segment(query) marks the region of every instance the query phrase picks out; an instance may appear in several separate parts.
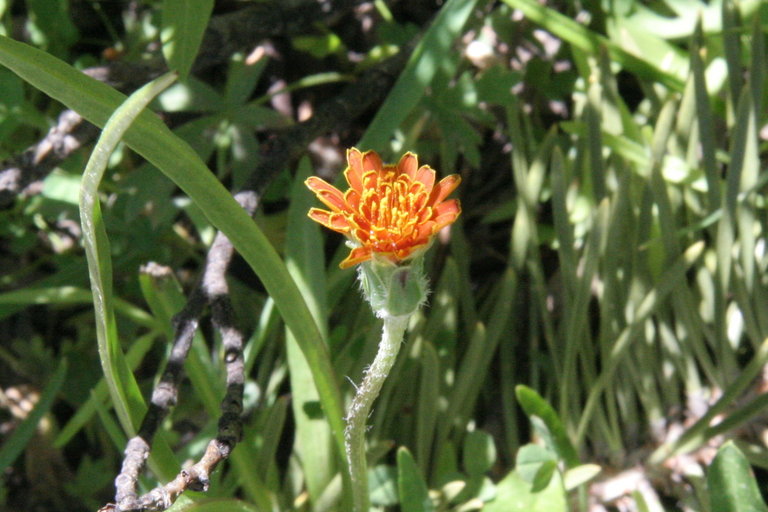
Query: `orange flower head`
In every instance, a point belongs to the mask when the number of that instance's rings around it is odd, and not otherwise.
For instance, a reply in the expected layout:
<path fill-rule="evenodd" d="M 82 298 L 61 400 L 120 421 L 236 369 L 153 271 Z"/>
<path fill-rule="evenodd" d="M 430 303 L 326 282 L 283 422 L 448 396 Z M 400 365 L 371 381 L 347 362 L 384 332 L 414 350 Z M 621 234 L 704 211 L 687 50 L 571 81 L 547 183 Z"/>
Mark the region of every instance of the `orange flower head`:
<path fill-rule="evenodd" d="M 407 152 L 396 165 L 384 165 L 376 151 L 361 152 L 354 147 L 347 151 L 348 166 L 344 173 L 350 188 L 344 193 L 320 178 L 311 176 L 305 183 L 331 211 L 312 207 L 308 214 L 310 218 L 330 229 L 346 235 L 352 243 L 353 248 L 347 258 L 341 262 L 340 267 L 347 268 L 371 259 L 396 265 L 412 258 L 426 250 L 439 230 L 455 221 L 461 213 L 459 201 L 455 199 L 446 200 L 447 196 L 458 186 L 461 180 L 458 175 L 447 176 L 436 184 L 436 172 L 427 165 L 419 166 L 416 154 Z"/>

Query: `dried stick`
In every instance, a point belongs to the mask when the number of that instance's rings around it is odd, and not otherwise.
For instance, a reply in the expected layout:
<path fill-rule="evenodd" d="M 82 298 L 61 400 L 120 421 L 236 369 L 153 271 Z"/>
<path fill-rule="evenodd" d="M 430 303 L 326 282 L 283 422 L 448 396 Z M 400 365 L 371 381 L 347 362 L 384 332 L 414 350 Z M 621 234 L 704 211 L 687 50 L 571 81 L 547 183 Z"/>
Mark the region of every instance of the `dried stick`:
<path fill-rule="evenodd" d="M 242 355 L 243 335 L 234 325 L 232 308 L 225 273 L 234 252 L 232 245 L 224 234 L 219 231 L 208 253 L 204 272 L 200 283 L 192 292 L 186 305 L 175 318 L 175 338 L 168 362 L 161 378 L 153 392 L 150 406 L 137 435 L 128 442 L 121 471 L 115 480 L 117 502 L 101 508 L 102 512 L 123 512 L 139 510 L 163 510 L 169 507 L 185 489 L 208 490 L 208 476 L 223 459 L 227 458 L 240 438 L 242 431 L 241 421 L 244 381 L 244 365 Z M 139 497 L 136 490 L 138 478 L 148 457 L 152 438 L 178 398 L 178 384 L 181 378 L 183 364 L 188 354 L 199 319 L 206 305 L 210 305 L 214 325 L 221 334 L 227 378 L 225 396 L 221 404 L 222 415 L 219 421 L 218 436 L 209 443 L 202 458 L 194 465 L 181 471 L 174 480 Z M 235 196 L 238 201 L 251 216 L 257 207 L 256 194 L 245 192 Z"/>

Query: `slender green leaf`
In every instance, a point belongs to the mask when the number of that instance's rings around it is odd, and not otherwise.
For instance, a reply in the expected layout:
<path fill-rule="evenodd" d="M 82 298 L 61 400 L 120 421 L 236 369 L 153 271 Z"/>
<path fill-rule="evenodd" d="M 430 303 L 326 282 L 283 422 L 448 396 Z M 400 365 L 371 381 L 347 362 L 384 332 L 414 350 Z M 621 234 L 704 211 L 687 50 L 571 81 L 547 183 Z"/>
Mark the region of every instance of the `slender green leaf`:
<path fill-rule="evenodd" d="M 176 78 L 174 74 L 169 73 L 142 87 L 116 109 L 107 122 L 83 174 L 80 202 L 80 216 L 83 232 L 83 243 L 86 254 L 94 304 L 98 348 L 102 367 L 114 406 L 124 431 L 130 436 L 135 435 L 146 408 L 141 392 L 126 361 L 119 341 L 115 319 L 112 289 L 112 267 L 109 242 L 103 222 L 98 195 L 98 188 L 107 166 L 110 155 L 132 123 L 157 94 L 171 84 Z M 150 463 L 162 478 L 169 478 L 176 473 L 177 467 L 173 456 L 168 457 L 169 449 L 161 440 L 163 457 L 153 456 Z"/>
<path fill-rule="evenodd" d="M 199 48 L 214 5 L 214 0 L 164 0 L 162 10 L 162 19 L 161 32 L 162 50 L 170 69 L 177 72 L 183 81 L 188 76 Z"/>
<path fill-rule="evenodd" d="M 295 450 L 303 468 L 308 493 L 312 502 L 317 501 L 335 473 L 336 461 L 332 448 L 332 435 L 327 421 L 320 406 L 319 392 L 314 383 L 310 366 L 290 330 L 287 334 L 287 359 L 291 381 L 293 417 L 296 423 Z M 307 218 L 307 213 L 314 202 L 314 197 L 304 185 L 304 180 L 312 174 L 309 159 L 303 159 L 299 165 L 292 192 L 286 232 L 286 265 L 308 304 L 318 326 L 325 334 L 327 313 L 325 297 L 325 262 L 322 239 L 318 225 Z"/>
<path fill-rule="evenodd" d="M 422 347 L 418 398 L 416 422 L 416 457 L 422 471 L 427 470 L 433 444 L 438 415 L 438 403 L 440 383 L 440 362 L 436 350 L 431 342 L 424 340 Z"/>

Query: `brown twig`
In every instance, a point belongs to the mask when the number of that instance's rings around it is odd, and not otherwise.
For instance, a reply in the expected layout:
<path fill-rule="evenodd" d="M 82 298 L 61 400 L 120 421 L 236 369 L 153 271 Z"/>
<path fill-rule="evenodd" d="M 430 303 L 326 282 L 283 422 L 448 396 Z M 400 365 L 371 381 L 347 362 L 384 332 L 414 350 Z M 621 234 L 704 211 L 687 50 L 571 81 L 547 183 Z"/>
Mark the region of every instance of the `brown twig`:
<path fill-rule="evenodd" d="M 202 279 L 191 295 L 183 310 L 175 318 L 175 338 L 168 362 L 161 378 L 153 392 L 150 406 L 137 435 L 128 442 L 121 471 L 115 480 L 116 491 L 115 502 L 99 509 L 104 512 L 122 512 L 140 510 L 163 510 L 169 507 L 185 489 L 206 490 L 208 486 L 208 476 L 222 460 L 228 457 L 241 436 L 242 430 L 241 416 L 243 403 L 244 367 L 242 355 L 243 335 L 234 324 L 228 285 L 225 274 L 234 251 L 232 245 L 224 234 L 219 232 L 209 250 Z M 201 315 L 206 305 L 210 307 L 214 325 L 221 334 L 227 377 L 226 393 L 221 405 L 222 414 L 219 423 L 217 437 L 210 442 L 202 458 L 194 465 L 181 471 L 174 480 L 141 496 L 136 495 L 137 481 L 148 457 L 152 438 L 178 398 L 178 388 L 183 366 Z M 251 216 L 257 205 L 255 193 L 246 192 L 236 195 L 236 199 Z"/>

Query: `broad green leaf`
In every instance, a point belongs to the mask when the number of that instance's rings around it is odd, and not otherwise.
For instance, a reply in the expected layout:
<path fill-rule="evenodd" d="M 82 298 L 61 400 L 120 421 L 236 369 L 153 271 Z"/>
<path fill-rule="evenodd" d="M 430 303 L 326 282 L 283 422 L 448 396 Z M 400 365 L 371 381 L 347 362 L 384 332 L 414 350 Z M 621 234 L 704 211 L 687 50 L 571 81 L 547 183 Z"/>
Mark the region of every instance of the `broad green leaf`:
<path fill-rule="evenodd" d="M 547 488 L 557 470 L 557 462 L 553 460 L 546 460 L 540 465 L 533 478 L 531 491 L 535 493 L 539 492 Z"/>
<path fill-rule="evenodd" d="M 531 492 L 531 484 L 522 479 L 516 471 L 511 471 L 496 487 L 496 497 L 483 508 L 483 512 L 564 512 L 568 511 L 567 497 L 562 487 L 562 483 L 559 474 L 555 473 L 547 488 L 537 493 Z"/>
<path fill-rule="evenodd" d="M 204 33 L 213 9 L 214 0 L 164 0 L 162 10 L 161 40 L 163 53 L 170 69 L 178 72 L 183 81 L 189 74 L 203 38 Z"/>
<path fill-rule="evenodd" d="M 530 417 L 534 416 L 539 418 L 543 421 L 552 437 L 553 444 L 553 448 L 564 461 L 568 467 L 575 467 L 578 463 L 578 456 L 575 448 L 571 442 L 563 425 L 555 410 L 534 390 L 523 385 L 516 386 L 516 394 L 519 402 L 526 414 Z"/>
<path fill-rule="evenodd" d="M 400 447 L 397 453 L 398 479 L 398 486 L 401 512 L 429 512 L 434 510 L 434 506 L 429 497 L 428 489 L 423 477 L 411 454 L 405 447 Z"/>
<path fill-rule="evenodd" d="M 536 444 L 530 443 L 521 447 L 516 455 L 515 471 L 526 482 L 533 484 L 539 474 L 543 464 L 551 462 L 557 462 L 555 453 L 543 446 Z"/>
<path fill-rule="evenodd" d="M 493 438 L 487 433 L 480 430 L 475 430 L 467 434 L 464 439 L 464 443 L 462 451 L 463 457 L 463 465 L 466 472 L 471 476 L 482 475 L 491 469 L 496 460 L 496 449 Z"/>
<path fill-rule="evenodd" d="M 710 498 L 710 509 L 714 511 L 764 512 L 768 511 L 768 507 L 763 500 L 753 473 L 746 458 L 732 442 L 727 442 L 719 450 L 707 472 L 707 482 Z"/>

